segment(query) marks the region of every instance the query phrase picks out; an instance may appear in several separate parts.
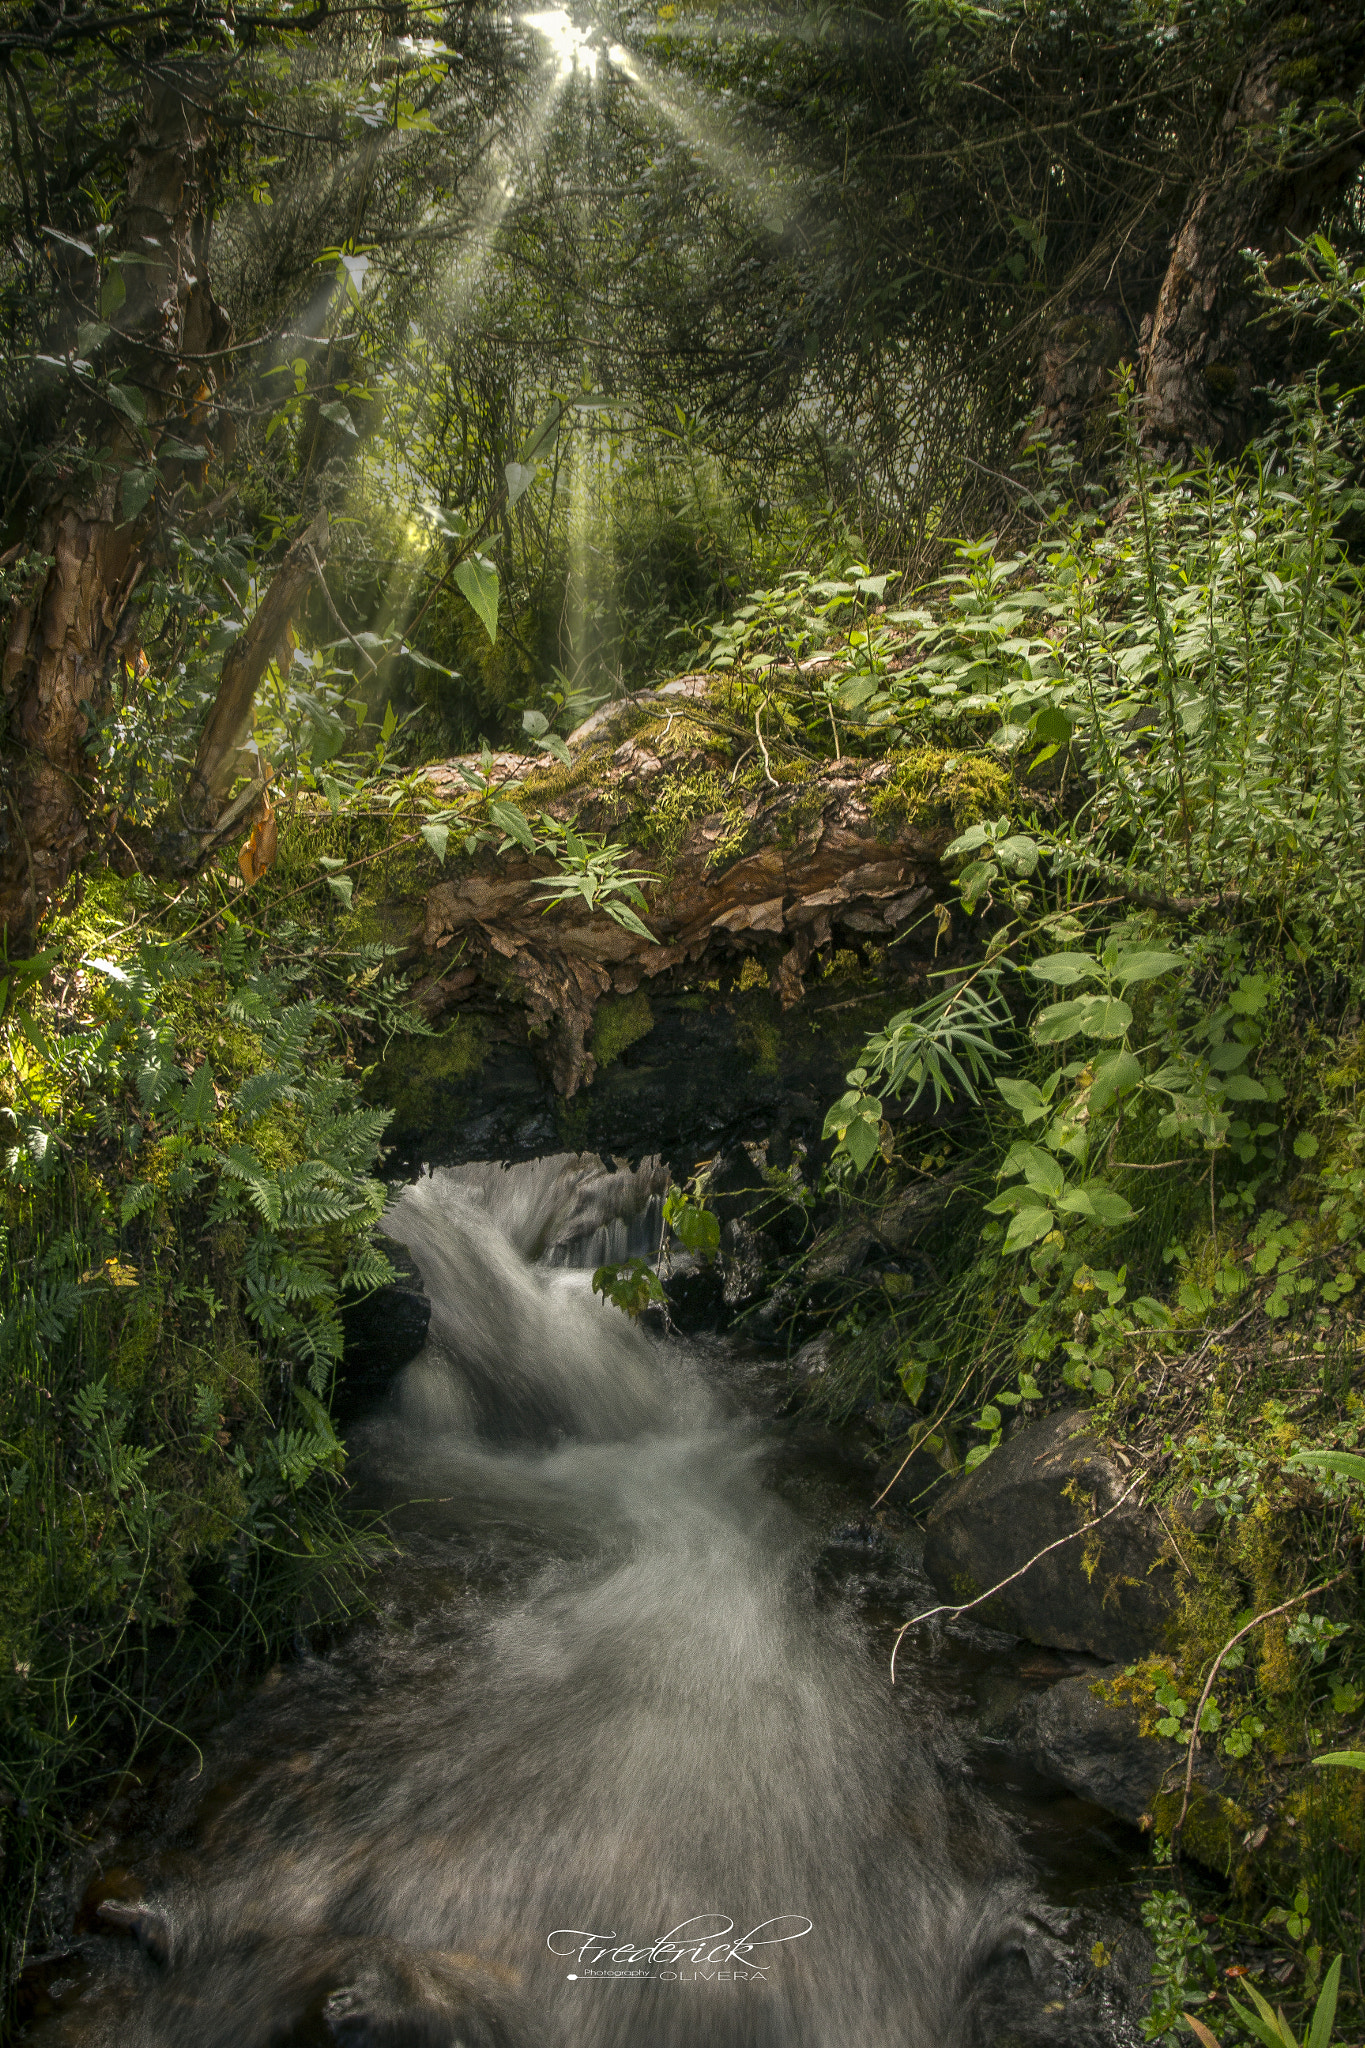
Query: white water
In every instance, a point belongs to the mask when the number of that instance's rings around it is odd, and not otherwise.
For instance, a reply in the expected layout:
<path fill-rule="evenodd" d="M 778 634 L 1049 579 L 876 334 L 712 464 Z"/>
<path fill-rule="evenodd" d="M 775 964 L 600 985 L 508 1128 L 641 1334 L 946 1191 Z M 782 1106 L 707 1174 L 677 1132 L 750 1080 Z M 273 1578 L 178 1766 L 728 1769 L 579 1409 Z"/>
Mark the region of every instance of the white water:
<path fill-rule="evenodd" d="M 44 2038 L 130 2048 L 259 2048 L 329 2042 L 477 2048 L 937 2048 L 1002 2041 L 998 2013 L 1040 2008 L 1018 1959 L 1036 1940 L 1005 1838 L 977 1832 L 969 1871 L 953 1849 L 964 1809 L 936 1766 L 933 1732 L 900 1710 L 853 1623 L 811 1600 L 808 1534 L 762 1478 L 763 1437 L 716 1398 L 687 1346 L 655 1344 L 589 1293 L 587 1271 L 539 1263 L 641 1238 L 660 1175 L 608 1176 L 584 1161 L 430 1174 L 391 1212 L 391 1230 L 412 1250 L 433 1301 L 430 1343 L 354 1441 L 373 1499 L 423 1502 L 398 1516 L 405 1558 L 386 1575 L 386 1614 L 328 1659 L 306 1659 L 224 1734 L 203 1777 L 187 1785 L 165 1846 L 139 1869 L 143 1900 L 125 1914 L 143 1944 L 104 1942 L 103 1982 Z"/>

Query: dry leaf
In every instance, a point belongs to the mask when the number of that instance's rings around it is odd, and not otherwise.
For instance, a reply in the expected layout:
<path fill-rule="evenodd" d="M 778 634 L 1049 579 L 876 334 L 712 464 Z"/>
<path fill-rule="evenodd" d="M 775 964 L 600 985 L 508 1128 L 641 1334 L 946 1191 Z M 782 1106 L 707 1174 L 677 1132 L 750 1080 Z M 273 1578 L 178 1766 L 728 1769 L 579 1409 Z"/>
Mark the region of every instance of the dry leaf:
<path fill-rule="evenodd" d="M 264 796 L 262 813 L 255 825 L 250 836 L 240 850 L 238 864 L 245 886 L 249 888 L 267 872 L 273 864 L 277 855 L 278 839 L 274 808 Z"/>

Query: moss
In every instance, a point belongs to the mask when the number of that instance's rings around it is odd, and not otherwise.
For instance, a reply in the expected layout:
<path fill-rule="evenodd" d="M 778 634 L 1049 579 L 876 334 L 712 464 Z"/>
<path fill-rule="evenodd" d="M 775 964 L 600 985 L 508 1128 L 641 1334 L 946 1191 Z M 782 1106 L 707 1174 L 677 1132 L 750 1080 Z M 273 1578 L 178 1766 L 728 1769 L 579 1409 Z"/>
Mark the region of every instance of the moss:
<path fill-rule="evenodd" d="M 451 1082 L 469 1082 L 481 1073 L 488 1049 L 488 1029 L 480 1018 L 460 1015 L 434 1036 L 400 1040 L 368 1080 L 366 1094 L 392 1108 L 398 1128 L 431 1129 L 439 1119 L 444 1091 Z"/>
<path fill-rule="evenodd" d="M 1197 1783 L 1192 1785 L 1188 1807 L 1179 1833 L 1183 1849 L 1207 1870 L 1230 1878 L 1246 1857 L 1243 1841 L 1256 1825 L 1253 1816 L 1233 1800 L 1216 1793 Z M 1155 1834 L 1169 1839 L 1176 1830 L 1184 1800 L 1183 1781 L 1172 1790 L 1158 1793 L 1153 1802 L 1152 1819 Z"/>
<path fill-rule="evenodd" d="M 986 755 L 968 752 L 950 753 L 927 745 L 897 755 L 891 777 L 872 799 L 872 813 L 880 832 L 890 834 L 906 824 L 926 829 L 951 825 L 960 832 L 987 815 L 995 816 L 1008 809 L 1011 788 L 1008 772 L 998 761 Z"/>
<path fill-rule="evenodd" d="M 1310 54 L 1303 57 L 1286 61 L 1278 67 L 1278 81 L 1284 88 L 1293 93 L 1306 96 L 1313 93 L 1321 80 L 1322 72 L 1318 59 Z"/>
<path fill-rule="evenodd" d="M 734 1029 L 737 1048 L 756 1073 L 772 1077 L 780 1075 L 782 1067 L 783 1038 L 777 1001 L 769 993 L 752 990 L 736 1012 Z"/>
<path fill-rule="evenodd" d="M 630 1046 L 649 1033 L 654 1027 L 655 1019 L 649 1000 L 642 989 L 624 997 L 608 997 L 599 1004 L 594 1021 L 592 1051 L 599 1069 L 612 1064 Z"/>
<path fill-rule="evenodd" d="M 709 854 L 707 865 L 713 869 L 723 865 L 743 850 L 749 828 L 736 790 L 730 780 L 711 768 L 666 776 L 643 821 L 650 842 L 670 864 L 675 859 L 691 826 L 703 819 L 719 815 L 725 818 L 725 828 Z"/>
<path fill-rule="evenodd" d="M 1213 362 L 1204 367 L 1202 377 L 1205 388 L 1210 397 L 1215 400 L 1226 400 L 1232 398 L 1239 388 L 1240 379 L 1236 366 L 1223 362 Z"/>

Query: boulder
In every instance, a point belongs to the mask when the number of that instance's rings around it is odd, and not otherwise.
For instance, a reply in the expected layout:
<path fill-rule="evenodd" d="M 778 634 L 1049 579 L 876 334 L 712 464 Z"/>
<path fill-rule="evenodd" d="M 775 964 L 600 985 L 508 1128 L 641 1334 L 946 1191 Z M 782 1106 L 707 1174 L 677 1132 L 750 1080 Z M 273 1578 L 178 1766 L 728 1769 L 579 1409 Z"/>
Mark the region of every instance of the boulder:
<path fill-rule="evenodd" d="M 1135 1826 L 1151 1815 L 1153 1804 L 1163 1787 L 1184 1778 L 1185 1748 L 1141 1733 L 1141 1714 L 1136 1706 L 1107 1696 L 1106 1684 L 1122 1672 L 1122 1665 L 1068 1677 L 1019 1703 L 1000 1732 L 1015 1754 L 1046 1778 Z"/>
<path fill-rule="evenodd" d="M 432 1307 L 417 1267 L 406 1247 L 386 1237 L 383 1248 L 396 1277 L 371 1293 L 344 1303 L 341 1313 L 344 1342 L 342 1369 L 338 1377 L 333 1404 L 338 1420 L 348 1420 L 382 1396 L 399 1370 L 419 1353 L 426 1342 Z"/>
<path fill-rule="evenodd" d="M 1142 1714 L 1135 1704 L 1113 1696 L 1112 1685 L 1123 1666 L 1068 1677 L 1017 1704 L 994 1732 L 1035 1772 L 1130 1824 L 1166 1833 L 1175 1825 L 1183 1803 L 1187 1752 L 1185 1744 L 1142 1733 Z M 1225 1878 L 1249 1850 L 1259 1848 L 1268 1834 L 1245 1788 L 1222 1764 L 1211 1740 L 1196 1750 L 1190 1802 L 1181 1839 L 1185 1853 Z"/>
<path fill-rule="evenodd" d="M 1084 1535 L 1082 1527 L 1115 1506 L 1130 1482 L 1091 1431 L 1085 1414 L 1068 1410 L 1019 1429 L 972 1473 L 958 1480 L 928 1518 L 924 1567 L 943 1601 L 964 1605 L 1026 1566 L 1030 1567 L 976 1611 L 981 1620 L 1041 1644 L 1088 1653 L 1106 1662 L 1129 1662 L 1161 1648 L 1175 1599 L 1175 1554 L 1161 1524 L 1134 1496 Z"/>

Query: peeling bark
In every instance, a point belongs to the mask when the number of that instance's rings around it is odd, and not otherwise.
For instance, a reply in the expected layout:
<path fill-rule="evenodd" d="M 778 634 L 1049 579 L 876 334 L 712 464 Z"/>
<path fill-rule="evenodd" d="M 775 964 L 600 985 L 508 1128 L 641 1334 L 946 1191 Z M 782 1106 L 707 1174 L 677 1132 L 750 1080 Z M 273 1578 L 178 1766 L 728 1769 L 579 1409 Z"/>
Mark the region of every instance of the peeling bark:
<path fill-rule="evenodd" d="M 1358 120 L 1343 105 L 1338 116 L 1322 103 L 1353 100 L 1365 75 L 1365 26 L 1358 6 L 1320 8 L 1311 20 L 1292 16 L 1244 68 L 1229 99 L 1210 171 L 1185 209 L 1155 310 L 1143 323 L 1141 439 L 1158 455 L 1184 461 L 1197 446 L 1225 454 L 1237 452 L 1258 426 L 1256 388 L 1278 369 L 1274 331 L 1257 321 L 1254 269 L 1242 252 L 1249 249 L 1275 262 L 1314 228 L 1324 208 L 1365 160 Z M 1295 101 L 1304 113 L 1323 108 L 1319 131 L 1329 138 L 1316 147 L 1286 148 L 1280 126 Z"/>
<path fill-rule="evenodd" d="M 119 472 L 150 459 L 144 439 L 108 405 L 91 414 L 90 435 L 113 471 L 87 494 L 56 493 L 35 511 L 35 552 L 50 563 L 12 609 L 0 677 L 0 920 L 10 944 L 24 945 L 88 849 L 94 804 L 84 747 L 90 707 L 98 718 L 108 706 L 110 669 L 125 608 L 146 563 L 149 523 L 122 517 L 118 497 Z M 212 406 L 220 355 L 230 340 L 230 322 L 215 302 L 201 253 L 207 214 L 203 167 L 209 143 L 204 81 L 158 84 L 150 92 L 131 152 L 119 249 L 146 259 L 125 269 L 127 295 L 109 344 L 144 404 L 151 460 L 162 435 L 202 446 L 215 428 Z M 196 466 L 179 459 L 174 474 Z"/>
<path fill-rule="evenodd" d="M 922 830 L 908 824 L 879 825 L 870 806 L 891 764 L 825 763 L 806 781 L 767 788 L 746 807 L 746 852 L 727 866 L 713 860 L 730 822 L 720 813 L 690 825 L 668 873 L 651 895 L 652 944 L 582 906 L 558 906 L 546 915 L 535 879 L 553 870 L 548 859 L 510 858 L 437 885 L 429 894 L 413 953 L 432 967 L 418 995 L 429 1015 L 493 994 L 525 1007 L 533 1035 L 542 1039 L 555 1088 L 566 1098 L 592 1079 L 596 1066 L 590 1045 L 595 1008 L 605 995 L 629 995 L 642 986 L 736 977 L 747 957 L 760 959 L 784 1008 L 800 1002 L 813 958 L 838 946 L 902 941 L 946 888 L 939 862 L 954 828 Z M 535 799 L 535 809 L 576 816 L 584 827 L 610 822 L 625 794 L 638 809 L 680 763 L 665 741 L 642 742 L 628 728 L 705 692 L 705 679 L 690 678 L 612 706 L 574 737 L 576 765 L 588 755 L 595 772 L 560 799 Z M 435 788 L 463 789 L 455 762 L 429 770 Z M 496 764 L 503 774 L 530 775 L 544 764 L 506 755 Z M 931 953 L 937 928 L 930 919 L 924 950 Z"/>

